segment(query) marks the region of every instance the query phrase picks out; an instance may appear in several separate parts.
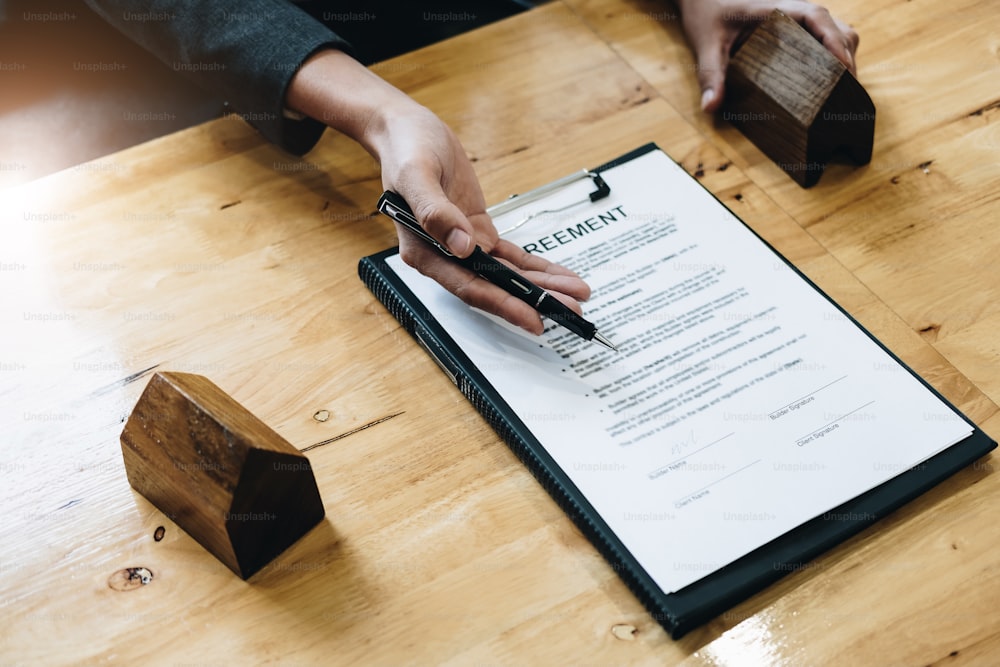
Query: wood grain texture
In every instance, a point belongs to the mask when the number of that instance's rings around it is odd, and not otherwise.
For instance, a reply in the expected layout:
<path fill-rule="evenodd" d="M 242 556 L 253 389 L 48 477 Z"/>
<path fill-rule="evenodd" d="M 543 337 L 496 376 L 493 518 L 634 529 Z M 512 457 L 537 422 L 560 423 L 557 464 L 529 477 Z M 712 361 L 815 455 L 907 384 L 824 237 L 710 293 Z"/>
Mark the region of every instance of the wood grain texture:
<path fill-rule="evenodd" d="M 775 10 L 768 19 L 758 26 L 732 56 L 726 71 L 726 90 L 720 117 L 738 128 L 796 182 L 803 187 L 810 187 L 818 181 L 827 162 L 837 150 L 841 151 L 857 164 L 866 164 L 871 160 L 875 121 L 875 109 L 868 95 L 847 68 L 803 28 L 785 14 Z"/>
<path fill-rule="evenodd" d="M 1 449 L 0 600 L 5 625 L 0 641 L 3 659 L 22 663 L 201 664 L 677 664 L 866 664 L 984 663 L 997 652 L 997 542 L 990 510 L 1000 499 L 994 456 L 979 462 L 871 528 L 674 643 L 432 361 L 357 280 L 356 260 L 395 243 L 392 226 L 372 214 L 381 186 L 376 164 L 358 147 L 332 132 L 303 160 L 284 155 L 235 118 L 227 117 L 2 194 L 3 261 L 25 268 L 1 272 L 5 332 L 0 417 L 9 444 Z M 887 237 L 918 206 L 870 171 L 829 170 L 819 185 L 804 192 L 736 131 L 701 118 L 684 38 L 657 3 L 557 3 L 375 67 L 377 71 L 444 116 L 473 157 L 488 200 L 495 201 L 654 140 L 949 399 L 995 437 L 1000 431 L 994 369 L 1000 350 L 970 338 L 993 311 L 975 261 L 952 261 L 962 238 L 986 258 L 992 242 L 982 218 L 993 209 L 980 175 L 969 175 L 968 199 L 919 170 L 902 169 L 900 182 L 929 209 L 965 206 L 942 227 Z M 311 459 L 327 518 L 245 583 L 128 486 L 117 436 L 151 373 L 165 369 L 206 375 Z M 959 175 L 964 127 L 990 131 L 990 111 L 936 132 L 955 144 L 934 145 L 921 107 L 878 103 L 889 88 L 918 90 L 888 79 L 872 93 L 881 109 L 877 141 L 907 157 L 935 148 L 935 160 Z M 897 22 L 954 45 L 933 23 L 946 9 L 883 1 L 863 5 L 861 33 L 895 33 Z M 946 316 L 936 342 L 915 330 L 912 312 L 938 317 L 947 286 L 955 311 L 975 311 L 974 321 L 953 331 Z M 974 76 L 968 86 L 946 85 L 939 103 L 955 109 L 979 104 L 985 86 Z M 942 84 L 934 59 L 900 37 L 889 52 L 917 57 Z M 907 250 L 920 265 L 907 279 L 886 280 Z M 108 583 L 142 576 L 140 567 L 156 573 L 151 583 L 118 590 Z M 989 40 L 968 26 L 963 34 L 975 51 Z M 841 225 L 824 222 L 847 206 Z M 849 207 L 861 197 L 877 208 Z"/>
<path fill-rule="evenodd" d="M 244 580 L 249 578 L 323 519 L 324 510 L 308 459 L 203 375 L 160 371 L 153 374 L 127 421 L 120 437 L 125 471 L 131 486 Z"/>

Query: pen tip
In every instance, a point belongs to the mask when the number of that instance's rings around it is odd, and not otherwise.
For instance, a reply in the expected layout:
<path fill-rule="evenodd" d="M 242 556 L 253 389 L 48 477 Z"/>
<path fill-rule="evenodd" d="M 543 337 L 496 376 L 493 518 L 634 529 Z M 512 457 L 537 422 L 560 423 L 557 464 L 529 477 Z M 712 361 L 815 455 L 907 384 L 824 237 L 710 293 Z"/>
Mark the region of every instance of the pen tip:
<path fill-rule="evenodd" d="M 616 352 L 620 350 L 609 340 L 605 336 L 599 332 L 595 332 L 594 335 L 593 340 Z"/>

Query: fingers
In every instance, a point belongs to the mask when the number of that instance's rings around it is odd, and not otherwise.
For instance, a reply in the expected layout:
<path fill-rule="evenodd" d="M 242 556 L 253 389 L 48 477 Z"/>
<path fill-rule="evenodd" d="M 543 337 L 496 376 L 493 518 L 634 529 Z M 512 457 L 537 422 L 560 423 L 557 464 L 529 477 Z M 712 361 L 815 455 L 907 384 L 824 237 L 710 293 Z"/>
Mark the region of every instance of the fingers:
<path fill-rule="evenodd" d="M 556 296 L 560 294 L 568 296 L 574 301 L 587 301 L 591 295 L 591 288 L 576 273 L 567 268 L 549 261 L 540 256 L 529 253 L 519 246 L 506 240 L 499 240 L 491 254 L 507 263 L 513 268 L 517 269 L 535 284 L 551 292 Z M 567 305 L 575 306 L 567 301 Z"/>
<path fill-rule="evenodd" d="M 391 141 L 384 138 L 379 145 L 378 155 L 382 166 L 383 186 L 404 198 L 425 231 L 446 246 L 457 257 L 468 257 L 477 245 L 490 252 L 574 310 L 581 312 L 577 300 L 589 298 L 590 289 L 576 274 L 539 257 L 535 257 L 509 242 L 501 241 L 486 210 L 484 197 L 471 164 L 456 137 L 437 117 L 422 106 L 394 116 L 396 125 Z M 397 224 L 401 258 L 471 306 L 499 316 L 532 333 L 538 334 L 543 331 L 541 316 L 531 306 L 455 263 Z"/>
<path fill-rule="evenodd" d="M 733 45 L 746 36 L 762 21 L 766 20 L 773 9 L 778 9 L 802 25 L 826 48 L 847 67 L 852 74 L 856 75 L 855 55 L 859 41 L 858 33 L 847 24 L 834 17 L 823 7 L 804 0 L 783 0 L 776 2 L 765 0 L 738 0 L 724 4 L 718 1 L 694 0 L 682 3 L 685 30 L 696 58 L 702 110 L 711 114 L 719 109 L 723 101 L 725 77 Z"/>
<path fill-rule="evenodd" d="M 535 335 L 542 333 L 544 326 L 541 316 L 535 309 L 479 276 L 468 271 L 442 256 L 404 229 L 400 229 L 400 250 L 403 260 L 437 282 L 468 305 L 498 316 Z M 531 255 L 508 241 L 500 241 L 496 256 L 576 312 L 582 314 L 578 299 L 588 298 L 591 290 L 575 273 L 539 257 Z"/>
<path fill-rule="evenodd" d="M 473 229 L 465 214 L 446 196 L 439 181 L 432 177 L 433 172 L 425 169 L 416 169 L 409 172 L 406 179 L 397 186 L 399 193 L 406 201 L 423 228 L 433 237 L 443 242 L 454 255 L 461 257 L 467 256 L 474 250 Z"/>
<path fill-rule="evenodd" d="M 798 1 L 779 3 L 777 8 L 801 24 L 856 76 L 855 54 L 859 43 L 859 36 L 855 30 L 847 24 L 833 17 L 826 8 L 802 0 Z"/>
<path fill-rule="evenodd" d="M 696 60 L 697 65 L 696 69 L 701 93 L 701 107 L 703 111 L 711 113 L 716 111 L 722 103 L 725 73 L 729 58 L 729 51 L 734 33 L 722 11 L 722 7 L 711 3 L 692 0 L 688 2 L 681 2 L 682 19 L 687 38 Z"/>
<path fill-rule="evenodd" d="M 528 305 L 476 275 L 442 256 L 405 230 L 400 230 L 400 253 L 404 261 L 425 275 L 435 280 L 448 291 L 470 306 L 498 316 L 535 335 L 542 333 L 544 328 L 540 314 Z"/>
<path fill-rule="evenodd" d="M 714 113 L 720 107 L 723 99 L 725 74 L 729 60 L 728 43 L 716 40 L 706 40 L 696 55 L 697 61 L 697 73 L 701 91 L 701 108 L 703 112 Z"/>

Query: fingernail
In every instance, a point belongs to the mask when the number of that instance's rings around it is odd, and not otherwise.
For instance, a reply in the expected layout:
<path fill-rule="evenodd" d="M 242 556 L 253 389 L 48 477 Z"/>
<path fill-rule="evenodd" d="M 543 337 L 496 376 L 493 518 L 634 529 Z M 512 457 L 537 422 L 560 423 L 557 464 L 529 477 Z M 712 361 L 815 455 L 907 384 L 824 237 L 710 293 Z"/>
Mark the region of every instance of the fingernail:
<path fill-rule="evenodd" d="M 714 91 L 710 88 L 704 90 L 701 99 L 701 108 L 703 111 L 707 111 L 709 105 L 714 101 L 715 97 Z"/>
<path fill-rule="evenodd" d="M 453 254 L 465 256 L 470 248 L 471 244 L 471 237 L 463 230 L 455 228 L 448 235 L 446 239 L 446 245 Z"/>

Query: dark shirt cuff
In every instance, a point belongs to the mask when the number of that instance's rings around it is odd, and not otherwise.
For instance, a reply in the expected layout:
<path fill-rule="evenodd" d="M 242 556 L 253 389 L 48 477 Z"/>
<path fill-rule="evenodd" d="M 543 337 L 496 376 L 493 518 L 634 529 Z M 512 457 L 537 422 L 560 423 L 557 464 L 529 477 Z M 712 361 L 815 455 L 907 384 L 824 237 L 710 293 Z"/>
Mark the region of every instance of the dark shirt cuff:
<path fill-rule="evenodd" d="M 320 22 L 291 3 L 274 0 L 88 0 L 87 4 L 123 33 L 155 55 L 175 71 L 184 74 L 218 97 L 263 134 L 268 140 L 297 155 L 305 153 L 315 145 L 325 128 L 324 124 L 311 118 L 296 120 L 285 116 L 284 98 L 289 83 L 303 62 L 315 52 L 326 48 L 341 50 L 353 55 L 350 45 Z"/>

